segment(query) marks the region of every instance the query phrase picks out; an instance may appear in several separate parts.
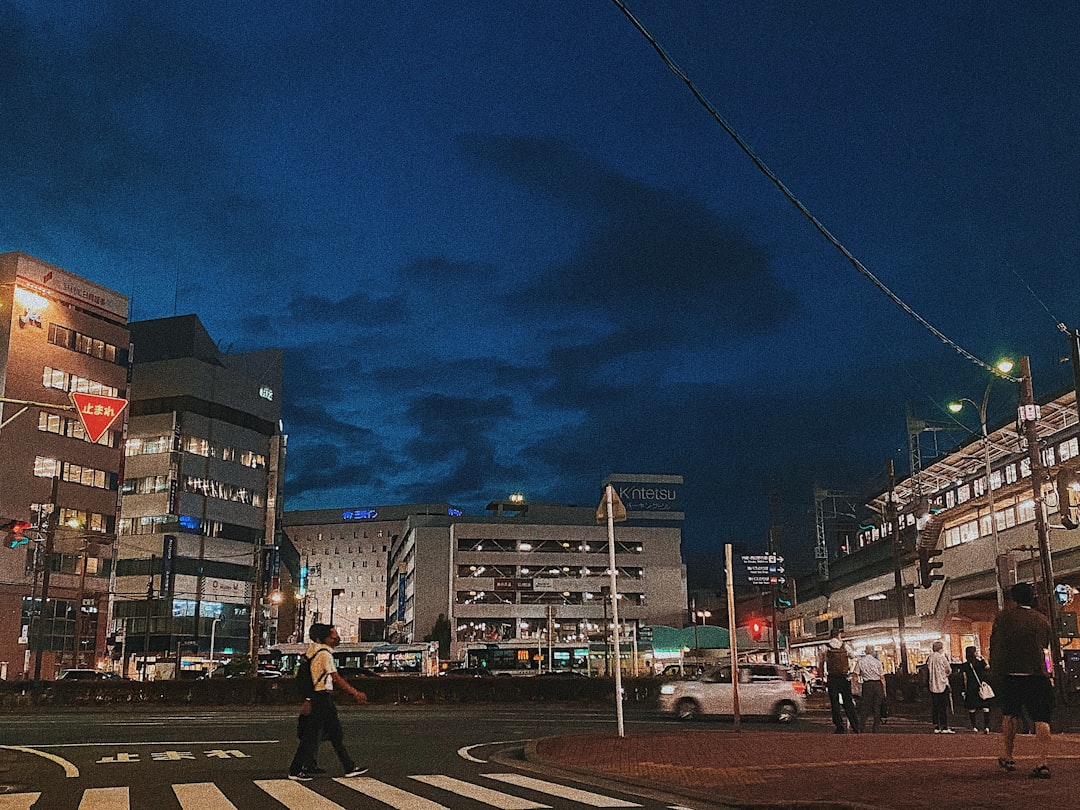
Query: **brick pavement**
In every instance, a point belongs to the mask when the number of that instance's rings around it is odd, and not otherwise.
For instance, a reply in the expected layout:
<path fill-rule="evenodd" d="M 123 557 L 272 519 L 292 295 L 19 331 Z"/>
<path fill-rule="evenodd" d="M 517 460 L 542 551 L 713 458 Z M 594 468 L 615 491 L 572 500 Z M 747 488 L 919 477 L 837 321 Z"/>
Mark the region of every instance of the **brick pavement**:
<path fill-rule="evenodd" d="M 1030 779 L 1033 738 L 1020 736 L 1016 746 L 1017 770 L 1008 774 L 997 766 L 1001 737 L 963 732 L 952 735 L 886 731 L 860 735 L 749 729 L 738 731 L 687 726 L 674 731 L 632 734 L 620 739 L 613 733 L 548 738 L 529 745 L 528 758 L 545 766 L 670 791 L 685 798 L 694 809 L 746 807 L 856 807 L 952 810 L 972 808 L 1080 807 L 1080 734 L 1053 735 L 1051 753 L 1051 780 Z"/>

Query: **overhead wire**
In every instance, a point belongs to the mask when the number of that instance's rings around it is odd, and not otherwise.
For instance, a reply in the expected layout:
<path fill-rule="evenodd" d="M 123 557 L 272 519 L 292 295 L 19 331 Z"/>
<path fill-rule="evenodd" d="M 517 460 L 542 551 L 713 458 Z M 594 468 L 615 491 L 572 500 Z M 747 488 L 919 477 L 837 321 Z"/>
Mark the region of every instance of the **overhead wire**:
<path fill-rule="evenodd" d="M 693 81 L 674 61 L 664 48 L 627 7 L 623 0 L 611 0 L 647 40 L 667 67 L 685 84 L 697 101 L 701 104 L 755 165 L 780 191 L 828 242 L 834 246 L 854 268 L 906 313 L 944 344 L 950 347 L 967 360 L 997 376 L 1019 383 L 1019 379 L 1002 373 L 991 364 L 981 359 L 958 344 L 934 326 L 891 290 L 856 257 L 809 210 L 765 163 L 697 87 Z"/>

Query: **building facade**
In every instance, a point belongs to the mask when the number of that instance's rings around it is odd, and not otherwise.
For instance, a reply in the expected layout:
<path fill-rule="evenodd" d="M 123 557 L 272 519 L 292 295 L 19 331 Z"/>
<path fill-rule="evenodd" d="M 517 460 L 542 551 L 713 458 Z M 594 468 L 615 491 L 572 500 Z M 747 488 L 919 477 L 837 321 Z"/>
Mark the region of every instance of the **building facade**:
<path fill-rule="evenodd" d="M 30 522 L 25 542 L 8 536 L 0 552 L 0 678 L 54 677 L 62 667 L 95 666 L 104 652 L 122 459 L 123 415 L 95 442 L 90 442 L 68 396 L 73 392 L 121 398 L 127 397 L 129 342 L 127 297 L 22 253 L 0 253 L 0 395 L 6 400 L 0 404 L 0 519 Z"/>
<path fill-rule="evenodd" d="M 186 654 L 218 654 L 244 654 L 276 641 L 273 601 L 277 564 L 276 545 L 281 524 L 286 438 L 281 431 L 280 410 L 283 363 L 279 349 L 235 354 L 221 352 L 195 315 L 132 323 L 133 355 L 130 411 L 117 554 L 114 629 L 122 634 L 126 672 L 134 674 L 143 657 L 161 659 Z"/>
<path fill-rule="evenodd" d="M 286 512 L 284 518 L 283 564 L 294 587 L 282 590 L 283 611 L 292 612 L 293 641 L 304 641 L 310 622 L 334 622 L 345 642 L 378 641 L 384 640 L 387 591 L 387 562 L 390 549 L 400 536 L 410 515 L 447 514 L 451 507 L 445 504 L 360 507 L 331 510 L 299 510 Z"/>
<path fill-rule="evenodd" d="M 801 578 L 798 584 L 799 604 L 783 613 L 793 644 L 793 660 L 811 664 L 831 629 L 839 627 L 858 646 L 873 644 L 881 649 L 891 669 L 897 668 L 900 657 L 900 611 L 904 616 L 903 639 L 910 671 L 924 660 L 934 641 L 942 640 L 952 660 L 963 660 L 966 646 L 974 646 L 984 658 L 988 655 L 990 630 L 999 605 L 999 580 L 1004 591 L 1018 579 L 1034 583 L 1045 606 L 1046 590 L 1035 517 L 1038 509 L 1046 516 L 1053 580 L 1060 594 L 1056 606 L 1066 663 L 1073 659 L 1080 679 L 1080 645 L 1075 628 L 1080 602 L 1074 591 L 1080 587 L 1080 531 L 1065 528 L 1055 482 L 1062 471 L 1080 470 L 1080 437 L 1075 392 L 1068 392 L 1040 404 L 1037 430 L 1041 465 L 1040 498 L 1035 499 L 1030 455 L 1024 435 L 1012 422 L 947 452 L 894 487 L 898 514 L 893 521 L 887 492 L 878 493 L 869 503 L 855 540 L 830 561 L 828 579 Z M 935 565 L 932 582 L 920 582 L 920 548 Z"/>
<path fill-rule="evenodd" d="M 609 543 L 606 524 L 597 520 L 597 508 L 534 503 L 517 496 L 488 504 L 488 516 L 442 515 L 411 515 L 390 550 L 387 612 L 389 640 L 407 643 L 418 641 L 433 633 L 441 615 L 450 623 L 450 661 L 463 662 L 471 645 L 512 645 L 540 649 L 546 640 L 562 645 L 583 645 L 606 638 L 610 631 Z M 681 557 L 681 511 L 642 515 L 639 510 L 629 510 L 629 520 L 616 524 L 615 544 L 621 632 L 630 638 L 635 628 L 659 624 L 683 624 L 686 613 L 686 579 Z"/>

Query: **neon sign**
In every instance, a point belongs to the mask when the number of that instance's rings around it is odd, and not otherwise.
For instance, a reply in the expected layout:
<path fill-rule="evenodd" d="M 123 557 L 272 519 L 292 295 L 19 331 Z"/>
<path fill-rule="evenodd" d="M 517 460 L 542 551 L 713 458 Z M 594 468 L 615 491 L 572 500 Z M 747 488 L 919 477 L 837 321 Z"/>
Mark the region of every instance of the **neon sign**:
<path fill-rule="evenodd" d="M 342 519 L 345 520 L 368 520 L 375 519 L 378 515 L 377 509 L 358 509 L 356 510 L 347 510 L 343 512 Z"/>

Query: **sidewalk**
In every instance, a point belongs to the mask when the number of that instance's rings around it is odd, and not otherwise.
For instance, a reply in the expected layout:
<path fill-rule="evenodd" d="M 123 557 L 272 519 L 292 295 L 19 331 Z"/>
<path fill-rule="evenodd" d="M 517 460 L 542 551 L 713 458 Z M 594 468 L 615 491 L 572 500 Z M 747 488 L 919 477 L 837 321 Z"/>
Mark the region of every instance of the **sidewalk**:
<path fill-rule="evenodd" d="M 1008 774 L 997 765 L 1001 736 L 959 732 L 954 735 L 889 732 L 854 735 L 750 729 L 739 731 L 698 727 L 618 738 L 613 734 L 594 734 L 543 739 L 528 746 L 528 760 L 561 770 L 621 781 L 679 795 L 694 809 L 757 807 L 919 808 L 947 810 L 976 807 L 1075 807 L 1080 779 L 1080 735 L 1053 735 L 1050 764 L 1052 779 L 1031 779 L 1033 738 L 1020 736 L 1016 746 L 1017 770 Z"/>

